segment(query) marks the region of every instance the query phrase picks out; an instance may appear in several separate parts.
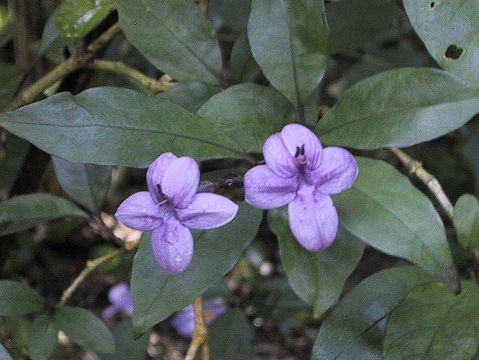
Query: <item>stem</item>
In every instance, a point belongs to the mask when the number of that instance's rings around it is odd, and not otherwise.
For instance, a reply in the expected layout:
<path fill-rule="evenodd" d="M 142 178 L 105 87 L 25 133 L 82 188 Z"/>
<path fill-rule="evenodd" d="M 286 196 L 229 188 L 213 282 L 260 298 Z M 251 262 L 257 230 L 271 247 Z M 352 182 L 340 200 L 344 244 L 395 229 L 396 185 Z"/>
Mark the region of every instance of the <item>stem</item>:
<path fill-rule="evenodd" d="M 167 81 L 157 80 L 146 75 L 140 71 L 120 61 L 110 61 L 97 59 L 87 66 L 94 69 L 109 71 L 128 76 L 139 82 L 139 83 L 154 95 L 160 92 L 167 90 L 176 84 L 168 80 Z"/>
<path fill-rule="evenodd" d="M 437 179 L 431 174 L 424 169 L 421 162 L 414 159 L 398 148 L 394 147 L 390 147 L 390 151 L 397 156 L 397 157 L 403 164 L 406 168 L 425 184 L 434 195 L 439 203 L 446 213 L 449 219 L 453 222 L 453 206 L 447 196 L 444 192 L 441 185 Z"/>
<path fill-rule="evenodd" d="M 86 278 L 90 273 L 94 271 L 97 267 L 106 262 L 122 254 L 126 249 L 119 249 L 112 252 L 93 260 L 87 261 L 86 267 L 83 270 L 75 279 L 71 285 L 64 291 L 60 300 L 57 305 L 57 307 L 64 306 L 79 286 Z"/>
<path fill-rule="evenodd" d="M 202 346 L 201 360 L 209 360 L 210 356 L 209 344 L 208 339 L 208 330 L 204 319 L 203 312 L 203 301 L 202 297 L 198 297 L 194 302 L 195 325 L 192 340 L 184 360 L 194 360 L 198 349 Z"/>

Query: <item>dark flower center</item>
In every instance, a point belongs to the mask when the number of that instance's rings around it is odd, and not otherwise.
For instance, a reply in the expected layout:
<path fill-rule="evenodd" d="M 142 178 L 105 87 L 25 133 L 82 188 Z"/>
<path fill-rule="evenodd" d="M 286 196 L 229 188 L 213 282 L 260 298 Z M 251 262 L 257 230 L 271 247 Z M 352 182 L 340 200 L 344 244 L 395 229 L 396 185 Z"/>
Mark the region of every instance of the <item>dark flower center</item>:
<path fill-rule="evenodd" d="M 300 145 L 302 146 L 297 146 L 296 149 L 295 157 L 295 161 L 297 165 L 303 167 L 308 164 L 308 161 L 305 155 L 305 144 Z"/>

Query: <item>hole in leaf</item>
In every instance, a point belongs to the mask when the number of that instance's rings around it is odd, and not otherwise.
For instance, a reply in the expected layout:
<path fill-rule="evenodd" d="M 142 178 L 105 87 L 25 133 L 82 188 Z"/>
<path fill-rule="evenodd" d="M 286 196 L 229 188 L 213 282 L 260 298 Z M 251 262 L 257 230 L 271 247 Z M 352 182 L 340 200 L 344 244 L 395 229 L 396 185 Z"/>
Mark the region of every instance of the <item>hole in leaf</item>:
<path fill-rule="evenodd" d="M 436 4 L 433 0 L 430 4 L 431 9 L 435 7 Z"/>
<path fill-rule="evenodd" d="M 460 57 L 464 51 L 465 50 L 459 47 L 454 44 L 451 44 L 447 49 L 445 53 L 445 57 L 449 59 L 456 60 L 460 58 Z"/>

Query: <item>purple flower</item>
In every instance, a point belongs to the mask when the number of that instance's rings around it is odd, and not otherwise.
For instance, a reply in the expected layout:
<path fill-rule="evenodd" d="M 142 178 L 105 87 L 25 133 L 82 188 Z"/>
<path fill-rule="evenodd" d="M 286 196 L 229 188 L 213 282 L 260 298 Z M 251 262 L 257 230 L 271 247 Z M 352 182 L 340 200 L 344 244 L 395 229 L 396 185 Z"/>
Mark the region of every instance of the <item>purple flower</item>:
<path fill-rule="evenodd" d="M 193 305 L 189 305 L 180 311 L 175 314 L 171 321 L 172 326 L 183 336 L 192 338 L 193 333 L 194 329 L 194 309 Z M 203 313 L 206 323 L 209 324 L 216 318 L 225 312 L 227 308 L 223 303 L 222 299 L 215 299 L 213 300 L 205 301 L 203 308 Z"/>
<path fill-rule="evenodd" d="M 176 274 L 183 272 L 190 264 L 193 254 L 193 238 L 189 229 L 209 229 L 219 227 L 231 221 L 237 213 L 238 206 L 227 198 L 216 194 L 208 193 L 197 193 L 200 175 L 197 163 L 190 157 L 177 157 L 171 153 L 164 153 L 153 162 L 148 169 L 146 177 L 149 191 L 135 193 L 122 202 L 115 215 L 119 221 L 129 227 L 142 231 L 153 230 L 152 237 L 152 245 L 154 256 L 161 267 L 169 273 Z"/>
<path fill-rule="evenodd" d="M 133 314 L 133 298 L 130 292 L 129 286 L 125 283 L 120 283 L 110 289 L 108 296 L 109 300 L 112 305 L 106 308 L 103 312 L 102 317 L 105 318 L 110 318 L 114 316 L 118 312 L 122 312 L 130 316 Z"/>
<path fill-rule="evenodd" d="M 247 202 L 261 209 L 272 209 L 288 204 L 289 223 L 293 234 L 302 246 L 310 251 L 318 251 L 331 245 L 336 235 L 338 227 L 338 216 L 332 200 L 329 194 L 334 194 L 344 191 L 352 186 L 358 174 L 358 168 L 354 157 L 347 150 L 337 147 L 330 147 L 323 149 L 318 137 L 306 127 L 298 124 L 289 124 L 284 127 L 281 132 L 270 136 L 263 145 L 263 152 L 266 164 L 254 167 L 247 172 L 244 177 L 245 197 Z"/>

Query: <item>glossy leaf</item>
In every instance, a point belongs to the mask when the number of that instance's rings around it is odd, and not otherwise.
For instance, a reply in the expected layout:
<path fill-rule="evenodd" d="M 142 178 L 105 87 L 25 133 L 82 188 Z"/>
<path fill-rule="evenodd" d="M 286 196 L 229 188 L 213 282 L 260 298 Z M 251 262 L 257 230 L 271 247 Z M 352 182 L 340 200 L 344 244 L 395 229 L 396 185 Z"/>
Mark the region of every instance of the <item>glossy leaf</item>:
<path fill-rule="evenodd" d="M 453 295 L 442 283 L 433 283 L 415 288 L 401 304 L 392 312 L 387 325 L 383 351 L 384 360 L 401 360 L 405 359 L 416 360 L 422 359 L 437 360 L 447 359 L 456 360 L 470 360 L 476 352 L 479 345 L 479 289 L 475 283 L 467 281 L 462 284 L 462 292 L 458 295 Z"/>
<path fill-rule="evenodd" d="M 463 83 L 453 76 L 443 71 L 431 68 L 401 68 L 384 72 L 361 81 L 347 90 L 336 104 L 320 121 L 316 131 L 325 143 L 351 147 L 361 149 L 372 149 L 390 146 L 409 146 L 439 137 L 460 127 L 479 111 L 479 91 Z"/>
<path fill-rule="evenodd" d="M 403 3 L 410 21 L 429 52 L 439 65 L 458 76 L 477 88 L 479 79 L 479 30 L 477 26 L 479 19 L 479 9 L 475 1 L 453 0 L 444 1 L 422 0 L 404 0 Z"/>
<path fill-rule="evenodd" d="M 323 322 L 313 349 L 312 360 L 382 360 L 381 353 L 386 321 L 387 317 L 413 289 L 421 285 L 435 282 L 435 279 L 414 266 L 402 266 L 383 270 L 367 278 L 350 291 L 332 311 Z"/>
<path fill-rule="evenodd" d="M 261 152 L 263 142 L 273 133 L 279 131 L 287 122 L 286 118 L 291 107 L 287 100 L 274 89 L 254 84 L 242 84 L 231 87 L 224 91 L 214 96 L 205 104 L 200 109 L 197 114 L 204 118 L 215 122 L 216 126 L 223 131 L 222 144 L 232 147 L 239 147 L 244 152 Z"/>
<path fill-rule="evenodd" d="M 124 165 L 138 167 L 146 167 L 161 153 L 171 151 L 178 155 L 187 155 L 199 160 L 212 157 L 231 156 L 236 153 L 243 155 L 236 147 L 228 149 L 224 146 L 222 128 L 216 125 L 216 120 L 203 119 L 188 111 L 168 101 L 148 96 L 128 89 L 102 87 L 87 90 L 75 96 L 68 93 L 62 93 L 52 96 L 47 99 L 4 114 L 0 114 L 0 125 L 31 142 L 46 152 L 70 161 L 106 165 Z"/>
<path fill-rule="evenodd" d="M 149 343 L 149 333 L 147 333 L 137 340 L 134 339 L 132 322 L 129 320 L 123 320 L 117 324 L 112 330 L 112 334 L 114 338 L 116 346 L 116 351 L 112 354 L 101 354 L 101 360 L 143 360 L 147 358 L 147 351 Z"/>
<path fill-rule="evenodd" d="M 381 161 L 364 158 L 357 158 L 360 170 L 358 178 L 351 189 L 343 193 L 333 196 L 339 215 L 340 220 L 345 229 L 370 245 L 388 254 L 404 258 L 418 265 L 444 282 L 452 289 L 457 290 L 459 287 L 457 275 L 447 240 L 443 223 L 430 200 L 410 183 L 407 177 L 403 175 L 391 166 Z"/>
<path fill-rule="evenodd" d="M 101 166 L 97 165 L 71 162 L 57 157 L 52 157 L 55 173 L 58 180 L 64 191 L 74 199 L 78 203 L 82 205 L 91 211 L 96 212 L 100 209 L 111 182 L 112 167 L 108 166 Z"/>
<path fill-rule="evenodd" d="M 96 351 L 106 353 L 113 353 L 115 350 L 115 346 L 113 338 L 110 332 L 106 326 L 101 320 L 85 309 L 65 306 L 58 308 L 54 315 L 54 326 L 61 330 L 75 343 L 88 350 Z"/>
<path fill-rule="evenodd" d="M 327 249 L 317 252 L 308 251 L 299 244 L 291 232 L 288 221 L 287 206 L 269 212 L 269 226 L 279 239 L 281 259 L 291 285 L 296 294 L 313 307 L 314 316 L 318 317 L 336 302 L 341 294 L 345 282 L 358 263 L 363 253 L 364 243 L 359 240 L 341 228 L 334 243 Z"/>
<path fill-rule="evenodd" d="M 57 338 L 58 334 L 58 329 L 56 328 L 52 317 L 48 315 L 41 315 L 33 322 L 28 339 L 28 350 L 30 357 L 34 360 L 48 360 L 55 350 L 57 346 L 58 342 Z"/>
<path fill-rule="evenodd" d="M 74 204 L 62 198 L 50 194 L 34 193 L 36 194 L 20 195 L 0 202 L 0 236 L 22 231 L 41 223 L 51 220 L 69 216 L 75 216 L 86 217 L 87 215 Z"/>
<path fill-rule="evenodd" d="M 190 304 L 236 264 L 240 255 L 256 234 L 262 215 L 262 211 L 243 203 L 234 220 L 225 226 L 216 229 L 195 232 L 195 243 L 194 256 L 192 262 L 185 272 L 177 275 L 171 275 L 162 270 L 155 260 L 152 252 L 149 233 L 144 233 L 140 247 L 134 259 L 131 284 L 135 305 L 133 320 L 136 334 L 142 334 L 149 328 L 167 317 L 174 312 L 180 310 Z"/>
<path fill-rule="evenodd" d="M 208 84 L 197 82 L 190 82 L 188 83 L 181 83 L 176 85 L 168 90 L 157 95 L 158 98 L 168 100 L 172 103 L 182 107 L 192 112 L 196 112 L 201 106 L 220 91 L 220 89 L 214 86 Z"/>
<path fill-rule="evenodd" d="M 301 105 L 308 97 L 323 77 L 328 57 L 328 28 L 326 22 L 323 0 L 253 0 L 248 27 L 248 35 L 253 55 L 259 65 L 270 82 L 294 104 Z"/>
<path fill-rule="evenodd" d="M 3 345 L 0 344 L 0 359 L 5 360 L 12 360 L 11 356 L 9 354 Z"/>
<path fill-rule="evenodd" d="M 55 19 L 61 35 L 68 38 L 82 38 L 103 20 L 113 8 L 113 0 L 65 0 L 60 5 L 56 13 Z"/>
<path fill-rule="evenodd" d="M 259 68 L 251 52 L 251 50 L 246 32 L 239 36 L 234 45 L 232 50 L 231 57 L 231 69 L 234 77 L 236 81 L 242 82 L 246 82 L 254 76 L 256 72 L 259 72 Z"/>
<path fill-rule="evenodd" d="M 364 44 L 372 40 L 382 31 L 388 30 L 392 22 L 401 12 L 399 8 L 392 2 L 381 0 L 338 0 L 327 4 L 326 9 L 327 19 L 330 32 L 329 40 L 331 53 L 356 54 Z"/>
<path fill-rule="evenodd" d="M 470 194 L 463 194 L 457 201 L 454 208 L 454 227 L 455 225 L 458 240 L 465 249 L 467 251 L 471 251 L 478 247 L 479 247 L 479 203 L 477 198 Z"/>
<path fill-rule="evenodd" d="M 253 330 L 251 325 L 242 310 L 238 308 L 234 308 L 229 310 L 213 322 L 209 328 L 211 347 L 211 360 L 221 360 L 225 359 L 232 360 L 247 360 L 254 359 L 253 350 Z"/>
<path fill-rule="evenodd" d="M 194 2 L 187 0 L 144 0 L 140 1 L 116 0 L 116 5 L 119 13 L 120 23 L 123 30 L 130 42 L 139 50 L 159 69 L 180 81 L 198 81 L 216 84 L 222 67 L 220 49 L 213 29 L 200 9 Z"/>
<path fill-rule="evenodd" d="M 38 311 L 43 308 L 45 303 L 43 297 L 27 285 L 18 281 L 0 280 L 0 316 L 19 316 L 24 315 Z"/>
<path fill-rule="evenodd" d="M 19 85 L 23 77 L 23 74 L 20 68 L 14 65 L 8 64 L 0 63 L 0 81 L 2 85 L 0 88 L 0 110 L 8 105 L 8 103 L 12 100 Z"/>

